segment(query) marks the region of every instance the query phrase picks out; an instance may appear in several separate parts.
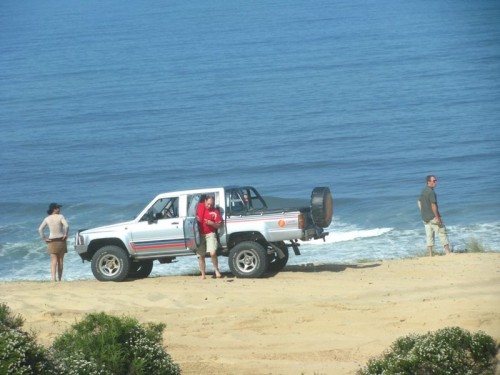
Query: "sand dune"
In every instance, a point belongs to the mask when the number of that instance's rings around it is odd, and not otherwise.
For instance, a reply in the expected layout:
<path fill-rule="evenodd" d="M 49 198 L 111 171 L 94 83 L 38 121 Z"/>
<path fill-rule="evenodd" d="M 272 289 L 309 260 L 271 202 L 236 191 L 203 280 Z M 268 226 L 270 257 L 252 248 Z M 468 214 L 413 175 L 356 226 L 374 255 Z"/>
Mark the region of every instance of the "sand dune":
<path fill-rule="evenodd" d="M 25 328 L 36 330 L 40 342 L 49 345 L 56 336 L 87 313 L 103 311 L 112 314 L 133 316 L 143 321 L 165 322 L 164 342 L 166 349 L 186 374 L 352 374 L 366 363 L 369 358 L 381 354 L 398 337 L 411 333 L 423 333 L 450 326 L 458 326 L 473 331 L 482 330 L 500 342 L 500 253 L 482 254 L 464 254 L 347 265 L 333 264 L 311 264 L 288 267 L 282 272 L 264 279 L 237 279 L 228 274 L 222 279 L 201 280 L 196 276 L 160 277 L 121 283 L 104 283 L 96 281 L 60 282 L 16 282 L 0 283 L 0 301 L 7 303 L 14 313 L 21 313 L 26 320 Z"/>

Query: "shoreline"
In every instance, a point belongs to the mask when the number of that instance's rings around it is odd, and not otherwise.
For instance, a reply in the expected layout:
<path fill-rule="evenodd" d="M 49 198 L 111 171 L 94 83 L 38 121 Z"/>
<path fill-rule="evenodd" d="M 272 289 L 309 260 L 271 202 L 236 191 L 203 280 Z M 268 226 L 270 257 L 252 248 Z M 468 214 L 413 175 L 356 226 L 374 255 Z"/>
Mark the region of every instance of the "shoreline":
<path fill-rule="evenodd" d="M 500 343 L 500 253 L 459 253 L 454 255 L 403 259 L 353 264 L 308 264 L 287 266 L 281 273 L 260 279 L 238 279 L 226 274 L 223 279 L 201 279 L 197 276 L 163 276 L 119 283 L 107 283 L 89 280 L 55 282 L 43 281 L 0 281 L 0 302 L 7 303 L 14 314 L 20 314 L 25 320 L 24 329 L 36 331 L 38 342 L 47 346 L 60 334 L 87 313 L 103 311 L 110 314 L 133 316 L 141 322 L 163 322 L 167 326 L 163 334 L 166 350 L 181 367 L 183 374 L 341 374 L 353 374 L 372 357 L 381 355 L 397 338 L 413 333 L 424 333 L 451 326 L 458 326 L 473 332 L 481 330 Z"/>

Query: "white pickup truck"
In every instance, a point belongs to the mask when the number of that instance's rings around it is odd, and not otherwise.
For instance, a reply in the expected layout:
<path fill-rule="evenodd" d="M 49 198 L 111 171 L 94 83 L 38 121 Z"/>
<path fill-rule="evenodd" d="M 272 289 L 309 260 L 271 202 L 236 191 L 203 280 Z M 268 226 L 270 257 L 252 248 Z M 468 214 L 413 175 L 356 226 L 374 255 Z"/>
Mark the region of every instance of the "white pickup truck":
<path fill-rule="evenodd" d="M 331 224 L 333 213 L 333 197 L 328 187 L 315 187 L 311 195 L 310 206 L 295 208 L 268 208 L 264 200 L 254 187 L 248 186 L 229 186 L 163 193 L 157 196 L 131 221 L 91 229 L 79 230 L 75 236 L 75 249 L 83 261 L 90 261 L 92 271 L 96 279 L 102 281 L 122 281 L 127 278 L 131 279 L 148 277 L 152 270 L 154 261 L 157 260 L 161 263 L 171 263 L 177 256 L 194 256 L 200 241 L 196 211 L 197 204 L 207 195 L 215 197 L 215 206 L 221 213 L 223 224 L 218 231 L 219 247 L 218 254 L 228 257 L 229 267 L 234 276 L 244 278 L 257 278 L 268 272 L 278 272 L 286 265 L 291 247 L 296 255 L 300 255 L 298 240 L 305 241 L 324 238 L 328 233 L 323 230 Z"/>

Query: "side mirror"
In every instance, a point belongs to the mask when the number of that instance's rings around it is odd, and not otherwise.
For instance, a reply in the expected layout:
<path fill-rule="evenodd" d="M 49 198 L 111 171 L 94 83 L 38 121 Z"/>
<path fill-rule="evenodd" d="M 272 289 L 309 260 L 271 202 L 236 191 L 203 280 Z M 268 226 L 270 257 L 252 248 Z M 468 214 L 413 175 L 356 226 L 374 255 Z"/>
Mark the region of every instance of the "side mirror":
<path fill-rule="evenodd" d="M 157 219 L 153 209 L 152 207 L 147 213 L 148 220 L 148 224 L 150 224 L 157 223 Z"/>

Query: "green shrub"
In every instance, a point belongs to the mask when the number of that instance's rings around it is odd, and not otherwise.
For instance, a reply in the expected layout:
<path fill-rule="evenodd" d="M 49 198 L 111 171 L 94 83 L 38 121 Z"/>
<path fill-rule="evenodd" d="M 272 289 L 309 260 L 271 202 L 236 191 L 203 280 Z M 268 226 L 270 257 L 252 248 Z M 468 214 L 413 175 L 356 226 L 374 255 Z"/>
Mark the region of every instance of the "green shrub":
<path fill-rule="evenodd" d="M 154 374 L 161 375 L 180 374 L 180 367 L 171 361 L 171 357 L 164 350 L 162 346 L 162 333 L 166 325 L 151 323 L 141 326 L 137 320 L 129 317 L 120 318 L 101 313 L 89 314 L 81 321 L 75 324 L 71 328 L 56 339 L 51 348 L 53 358 L 57 360 L 60 371 L 68 374 L 89 375 L 117 375 L 121 374 L 138 375 Z"/>
<path fill-rule="evenodd" d="M 442 375 L 479 374 L 483 375 L 495 373 L 496 363 L 495 356 L 498 348 L 493 338 L 481 332 L 472 334 L 458 327 L 450 327 L 423 335 L 410 335 L 396 340 L 388 351 L 381 357 L 377 359 L 370 359 L 366 367 L 358 371 L 358 375 L 379 374 L 401 374 Z"/>
<path fill-rule="evenodd" d="M 11 311 L 9 307 L 4 303 L 0 303 L 0 325 L 2 325 L 8 328 L 15 329 L 19 329 L 23 326 L 24 322 L 24 320 L 21 315 L 14 316 Z"/>
<path fill-rule="evenodd" d="M 467 242 L 466 247 L 467 248 L 467 252 L 474 253 L 483 253 L 487 251 L 484 245 L 474 238 L 470 238 Z"/>
<path fill-rule="evenodd" d="M 3 303 L 0 306 L 0 374 L 14 374 L 19 375 L 24 374 L 43 375 L 56 374 L 55 368 L 49 358 L 46 349 L 36 343 L 36 338 L 34 334 L 21 331 L 24 321 L 20 315 L 14 316 L 7 305 Z"/>

